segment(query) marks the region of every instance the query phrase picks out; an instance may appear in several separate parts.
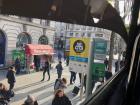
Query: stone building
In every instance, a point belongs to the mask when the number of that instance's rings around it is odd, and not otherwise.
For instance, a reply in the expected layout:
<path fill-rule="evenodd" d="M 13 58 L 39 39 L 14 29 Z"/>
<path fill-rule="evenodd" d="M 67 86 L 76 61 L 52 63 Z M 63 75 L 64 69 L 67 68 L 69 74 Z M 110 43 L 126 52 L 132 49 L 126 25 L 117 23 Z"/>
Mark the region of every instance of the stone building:
<path fill-rule="evenodd" d="M 54 40 L 55 28 L 48 25 L 50 23 L 45 20 L 35 19 L 31 19 L 22 17 L 12 16 L 6 16 L 0 15 L 0 67 L 1 67 L 5 66 L 10 65 L 13 63 L 13 59 L 12 52 L 14 50 L 24 50 L 24 45 L 29 44 L 47 44 L 53 46 L 54 44 Z"/>

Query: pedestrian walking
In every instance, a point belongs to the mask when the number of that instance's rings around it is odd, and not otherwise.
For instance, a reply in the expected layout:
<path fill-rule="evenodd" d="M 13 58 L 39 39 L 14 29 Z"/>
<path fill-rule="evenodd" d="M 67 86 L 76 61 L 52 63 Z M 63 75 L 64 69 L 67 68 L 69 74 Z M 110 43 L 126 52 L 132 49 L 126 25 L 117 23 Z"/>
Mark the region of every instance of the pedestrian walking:
<path fill-rule="evenodd" d="M 71 84 L 73 84 L 73 81 L 75 84 L 76 76 L 76 72 L 72 71 L 69 72 L 71 72 L 70 83 Z"/>
<path fill-rule="evenodd" d="M 15 66 L 16 74 L 19 74 L 20 72 L 21 65 L 20 61 L 21 60 L 17 57 L 15 61 Z"/>
<path fill-rule="evenodd" d="M 81 85 L 82 73 L 79 73 L 79 77 L 80 83 Z"/>
<path fill-rule="evenodd" d="M 106 58 L 104 62 L 104 63 L 106 67 L 106 70 L 108 68 L 108 64 L 109 62 L 107 58 Z"/>
<path fill-rule="evenodd" d="M 58 76 L 58 78 L 61 78 L 63 69 L 62 64 L 61 60 L 60 62 L 59 60 L 59 64 L 56 65 L 57 72 Z"/>
<path fill-rule="evenodd" d="M 34 63 L 36 71 L 38 72 L 40 68 L 40 57 L 37 55 L 35 55 L 34 58 Z"/>
<path fill-rule="evenodd" d="M 69 56 L 67 56 L 66 59 L 66 66 L 69 66 Z"/>
<path fill-rule="evenodd" d="M 46 60 L 44 69 L 43 74 L 43 79 L 40 81 L 44 81 L 46 72 L 47 72 L 48 76 L 48 82 L 50 79 L 50 65 L 48 61 L 47 62 Z"/>
<path fill-rule="evenodd" d="M 26 100 L 25 100 L 24 104 L 21 105 L 38 105 L 38 103 L 36 99 L 34 99 L 36 98 L 30 95 L 28 95 Z"/>
<path fill-rule="evenodd" d="M 0 83 L 0 105 L 9 105 L 9 102 L 11 97 L 8 90 L 4 84 L 2 83 Z"/>
<path fill-rule="evenodd" d="M 52 102 L 52 105 L 72 105 L 71 102 L 67 96 L 65 95 L 63 90 L 60 89 L 58 90 L 57 91 L 54 98 Z"/>
<path fill-rule="evenodd" d="M 66 87 L 67 82 L 66 78 L 61 78 L 63 79 L 58 78 L 60 79 L 56 79 L 54 87 L 54 89 L 55 93 L 58 89 L 63 89 L 63 91 Z"/>
<path fill-rule="evenodd" d="M 115 71 L 116 73 L 119 69 L 119 64 L 118 66 L 119 62 L 118 59 L 115 63 Z"/>
<path fill-rule="evenodd" d="M 58 53 L 58 61 L 61 61 L 62 57 L 61 53 Z"/>
<path fill-rule="evenodd" d="M 85 89 L 84 94 L 86 91 L 86 85 L 87 75 L 85 73 L 84 78 L 84 87 Z"/>
<path fill-rule="evenodd" d="M 108 70 L 106 70 L 105 73 L 105 77 L 106 81 L 110 79 L 112 76 L 112 72 Z"/>
<path fill-rule="evenodd" d="M 8 71 L 6 76 L 8 80 L 9 86 L 10 84 L 9 90 L 12 90 L 14 87 L 14 85 L 16 81 L 15 75 L 15 71 L 13 67 L 10 67 Z"/>

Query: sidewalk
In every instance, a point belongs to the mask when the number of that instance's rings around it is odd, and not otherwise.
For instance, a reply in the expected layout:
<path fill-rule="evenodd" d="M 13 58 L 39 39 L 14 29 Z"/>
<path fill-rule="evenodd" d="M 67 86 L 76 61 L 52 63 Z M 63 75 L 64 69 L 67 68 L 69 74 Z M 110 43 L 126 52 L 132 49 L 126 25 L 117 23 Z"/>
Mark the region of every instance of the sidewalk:
<path fill-rule="evenodd" d="M 43 73 L 41 72 L 42 71 L 33 73 L 22 75 L 16 76 L 16 81 L 14 89 L 15 93 L 15 97 L 13 99 L 12 97 L 11 104 L 9 105 L 21 105 L 24 101 L 26 98 L 28 94 L 30 94 L 36 97 L 39 103 L 39 105 L 51 105 L 52 100 L 54 96 L 54 91 L 53 89 L 54 83 L 57 78 L 57 73 L 55 69 L 57 62 L 53 64 L 52 65 L 53 68 L 50 73 L 51 77 L 50 81 L 47 81 L 48 77 L 46 72 L 46 77 L 45 81 L 41 82 L 42 77 Z M 75 85 L 68 85 L 65 92 L 71 100 L 73 104 L 74 105 L 79 101 L 79 95 L 75 97 L 73 97 L 71 92 Z M 64 70 L 62 76 L 63 77 L 67 78 L 69 84 L 70 74 L 70 73 L 67 66 L 66 68 L 64 61 L 63 64 Z M 6 79 L 1 80 L 1 82 L 5 84 L 8 88 L 9 86 Z M 77 75 L 77 79 L 78 81 L 78 77 Z"/>
<path fill-rule="evenodd" d="M 28 74 L 22 74 L 16 75 L 16 83 L 15 88 L 17 88 L 22 87 L 22 86 L 31 84 L 37 82 L 41 81 L 43 73 L 42 71 L 38 71 L 40 72 L 35 72 Z M 2 70 L 1 72 L 0 70 L 0 82 L 4 83 L 7 87 L 8 86 L 6 76 L 7 71 L 6 70 Z M 54 77 L 54 75 L 57 75 L 56 69 L 55 68 L 58 63 L 56 60 L 53 64 L 52 62 L 52 69 L 50 71 L 51 77 Z M 68 71 L 68 67 L 64 66 L 67 65 L 63 62 L 62 61 L 62 65 L 64 68 L 64 70 Z M 47 78 L 47 72 L 46 74 L 46 80 Z M 65 75 L 70 75 L 66 73 Z"/>

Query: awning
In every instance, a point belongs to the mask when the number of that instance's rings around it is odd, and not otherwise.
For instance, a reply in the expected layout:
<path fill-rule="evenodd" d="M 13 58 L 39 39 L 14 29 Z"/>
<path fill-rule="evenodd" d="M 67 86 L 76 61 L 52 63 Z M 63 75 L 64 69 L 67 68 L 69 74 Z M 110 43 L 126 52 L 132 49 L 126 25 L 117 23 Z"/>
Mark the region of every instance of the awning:
<path fill-rule="evenodd" d="M 49 45 L 45 45 L 31 44 L 27 44 L 25 47 L 26 54 L 29 55 L 46 55 L 44 54 L 49 55 L 53 55 L 54 53 L 54 52 L 53 48 Z"/>

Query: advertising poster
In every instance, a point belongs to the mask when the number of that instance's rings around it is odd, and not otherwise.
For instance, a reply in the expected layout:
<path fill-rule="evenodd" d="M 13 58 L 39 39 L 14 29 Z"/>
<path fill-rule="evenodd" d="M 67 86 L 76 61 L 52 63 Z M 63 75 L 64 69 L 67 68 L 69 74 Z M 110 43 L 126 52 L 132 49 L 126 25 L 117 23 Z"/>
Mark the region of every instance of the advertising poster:
<path fill-rule="evenodd" d="M 83 62 L 88 62 L 89 50 L 90 39 L 88 38 L 70 38 L 70 60 L 74 61 Z"/>
<path fill-rule="evenodd" d="M 90 39 L 88 38 L 70 38 L 70 55 L 69 57 L 70 61 L 69 66 L 69 70 L 72 71 L 80 73 L 87 73 L 88 67 L 88 59 L 89 53 Z"/>

